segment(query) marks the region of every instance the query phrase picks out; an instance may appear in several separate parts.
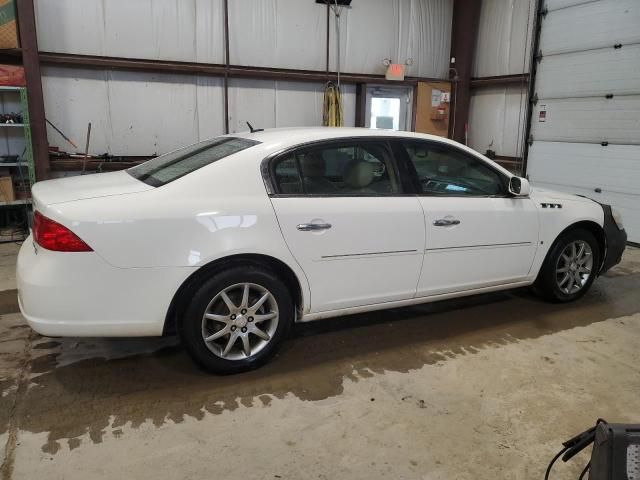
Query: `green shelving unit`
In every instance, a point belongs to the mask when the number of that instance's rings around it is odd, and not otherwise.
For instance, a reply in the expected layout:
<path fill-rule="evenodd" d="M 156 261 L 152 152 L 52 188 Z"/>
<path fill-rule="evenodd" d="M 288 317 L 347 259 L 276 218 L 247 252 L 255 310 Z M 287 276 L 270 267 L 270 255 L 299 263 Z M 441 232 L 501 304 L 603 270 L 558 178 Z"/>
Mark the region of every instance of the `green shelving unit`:
<path fill-rule="evenodd" d="M 4 113 L 8 113 L 12 110 L 6 111 L 10 105 L 22 114 L 23 120 L 22 124 L 0 123 L 0 157 L 15 155 L 19 156 L 16 161 L 0 161 L 0 170 L 8 171 L 14 185 L 17 180 L 28 184 L 29 192 L 35 181 L 35 171 L 30 124 L 28 110 L 28 96 L 27 89 L 23 87 L 0 86 L 0 97 Z M 9 201 L 0 199 L 0 226 L 4 231 L 10 226 L 20 222 L 26 227 L 29 223 L 31 212 L 31 198 L 22 198 Z M 0 231 L 0 243 L 21 240 L 17 235 Z M 11 150 L 21 143 L 16 140 L 17 132 L 21 132 L 24 142 L 24 147 L 22 151 Z"/>

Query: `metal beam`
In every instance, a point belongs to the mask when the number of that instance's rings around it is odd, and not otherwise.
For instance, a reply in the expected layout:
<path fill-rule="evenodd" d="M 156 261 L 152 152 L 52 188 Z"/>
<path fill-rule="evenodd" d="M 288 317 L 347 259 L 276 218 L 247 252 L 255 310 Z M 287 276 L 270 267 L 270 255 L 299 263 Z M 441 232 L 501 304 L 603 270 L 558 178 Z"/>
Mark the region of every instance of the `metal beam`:
<path fill-rule="evenodd" d="M 202 63 L 128 58 L 70 54 L 66 53 L 40 52 L 40 62 L 45 65 L 79 68 L 120 70 L 162 73 L 176 73 L 217 76 L 224 77 L 227 71 L 230 78 L 247 78 L 269 80 L 281 80 L 322 83 L 327 80 L 327 72 L 308 70 L 273 68 L 232 65 L 227 68 L 225 64 L 212 64 Z M 350 84 L 365 83 L 407 85 L 416 85 L 418 81 L 442 81 L 443 79 L 427 77 L 405 77 L 405 81 L 394 81 L 386 80 L 385 75 L 340 73 L 341 82 Z M 329 72 L 330 76 L 337 73 Z"/>
<path fill-rule="evenodd" d="M 224 105 L 224 133 L 227 134 L 230 132 L 229 127 L 229 76 L 230 54 L 229 35 L 229 21 L 228 0 L 224 0 L 224 31 L 225 53 L 225 63 L 224 86 L 224 99 L 223 97 Z"/>
<path fill-rule="evenodd" d="M 481 0 L 455 0 L 453 10 L 451 49 L 451 57 L 455 59 L 455 63 L 450 64 L 454 82 L 454 101 L 453 120 L 450 124 L 450 135 L 454 140 L 465 143 L 466 127 L 468 120 L 469 107 L 471 94 L 471 77 L 476 44 L 481 6 Z"/>
<path fill-rule="evenodd" d="M 365 127 L 366 121 L 366 84 L 358 83 L 356 85 L 355 110 L 355 127 Z"/>
<path fill-rule="evenodd" d="M 527 173 L 529 148 L 529 139 L 531 130 L 533 110 L 533 106 L 532 102 L 535 95 L 535 83 L 538 63 L 537 58 L 539 49 L 542 21 L 544 17 L 544 2 L 541 0 L 537 0 L 536 11 L 536 16 L 534 20 L 532 46 L 530 54 L 530 79 L 527 100 L 526 124 L 523 141 L 523 158 L 522 175 L 526 177 Z"/>
<path fill-rule="evenodd" d="M 17 0 L 17 13 L 21 47 L 22 61 L 25 72 L 28 101 L 28 110 L 32 141 L 32 146 L 36 177 L 37 181 L 49 178 L 50 169 L 46 126 L 40 67 L 33 0 Z"/>
<path fill-rule="evenodd" d="M 526 86 L 528 85 L 529 75 L 527 72 L 522 74 L 504 75 L 497 76 L 481 77 L 471 78 L 470 85 L 472 89 L 487 87 L 495 87 L 517 85 Z"/>

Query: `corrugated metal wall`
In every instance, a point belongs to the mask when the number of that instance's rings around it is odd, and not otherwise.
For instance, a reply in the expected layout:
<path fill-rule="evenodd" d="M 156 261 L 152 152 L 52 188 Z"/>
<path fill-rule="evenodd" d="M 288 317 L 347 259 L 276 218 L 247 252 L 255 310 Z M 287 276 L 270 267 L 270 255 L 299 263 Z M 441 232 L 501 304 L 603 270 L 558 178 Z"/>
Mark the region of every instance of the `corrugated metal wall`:
<path fill-rule="evenodd" d="M 165 152 L 178 146 L 223 133 L 222 79 L 212 77 L 58 68 L 43 68 L 43 86 L 47 118 L 73 138 L 80 140 L 84 138 L 88 121 L 93 123 L 91 152 L 127 155 L 142 155 Z M 223 63 L 223 0 L 36 0 L 39 49 L 43 51 L 165 60 Z M 353 0 L 351 9 L 344 9 L 341 21 L 341 60 L 343 72 L 384 74 L 383 58 L 402 62 L 413 59 L 407 74 L 440 78 L 447 75 L 453 2 L 449 0 Z M 230 64 L 317 70 L 324 70 L 326 58 L 326 9 L 310 0 L 231 0 L 230 5 Z M 230 81 L 229 96 L 230 131 L 245 130 L 247 120 L 260 127 L 321 125 L 323 85 L 296 82 L 241 80 Z M 344 85 L 345 124 L 355 124 L 355 88 Z M 69 148 L 51 128 L 48 132 L 50 144 Z M 335 69 L 335 25 L 332 19 L 331 69 Z"/>
<path fill-rule="evenodd" d="M 481 77 L 528 73 L 533 24 L 535 16 L 535 0 L 483 0 L 474 63 L 474 77 Z M 471 97 L 469 120 L 469 146 L 484 154 L 488 148 L 500 155 L 518 157 L 522 155 L 525 125 L 526 99 L 527 91 L 525 86 L 514 86 L 505 88 L 477 89 Z"/>

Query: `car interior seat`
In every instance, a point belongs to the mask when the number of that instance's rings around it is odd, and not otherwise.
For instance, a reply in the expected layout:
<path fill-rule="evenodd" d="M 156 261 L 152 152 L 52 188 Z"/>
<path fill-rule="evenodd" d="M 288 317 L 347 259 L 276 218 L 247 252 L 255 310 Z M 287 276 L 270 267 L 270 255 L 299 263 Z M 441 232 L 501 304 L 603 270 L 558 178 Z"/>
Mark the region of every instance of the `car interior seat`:
<path fill-rule="evenodd" d="M 312 152 L 307 154 L 306 154 L 300 163 L 301 172 L 304 180 L 305 189 L 306 193 L 317 194 L 337 192 L 338 190 L 335 184 L 326 178 L 326 162 L 319 154 Z"/>
<path fill-rule="evenodd" d="M 346 189 L 349 193 L 378 193 L 370 187 L 374 179 L 374 168 L 373 163 L 356 159 L 349 162 L 345 168 L 343 177 Z"/>

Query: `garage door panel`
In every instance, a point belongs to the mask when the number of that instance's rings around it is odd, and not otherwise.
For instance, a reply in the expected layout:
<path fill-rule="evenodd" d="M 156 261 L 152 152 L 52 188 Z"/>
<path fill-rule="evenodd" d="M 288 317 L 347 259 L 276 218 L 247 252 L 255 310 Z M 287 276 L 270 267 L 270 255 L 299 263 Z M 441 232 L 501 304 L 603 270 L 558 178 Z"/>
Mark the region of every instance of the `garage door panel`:
<path fill-rule="evenodd" d="M 532 112 L 531 136 L 533 140 L 527 159 L 527 173 L 533 185 L 581 195 L 615 206 L 623 214 L 630 241 L 640 243 L 640 2 L 636 0 L 545 0 L 546 15 L 542 17 L 539 46 L 542 54 L 535 77 L 536 102 Z"/>
<path fill-rule="evenodd" d="M 547 0 L 543 3 L 548 12 L 551 12 L 559 9 L 563 9 L 569 7 L 575 6 L 592 3 L 598 2 L 601 0 Z"/>
<path fill-rule="evenodd" d="M 620 96 L 609 99 L 603 97 L 595 98 L 552 99 L 538 102 L 534 107 L 532 127 L 531 131 L 534 139 L 542 141 L 597 142 L 607 141 L 612 143 L 635 144 L 640 144 L 640 95 L 635 96 Z M 542 111 L 543 117 L 539 116 Z"/>
<path fill-rule="evenodd" d="M 532 181 L 551 182 L 569 185 L 583 186 L 592 190 L 599 188 L 603 191 L 624 193 L 634 195 L 640 195 L 640 183 L 637 179 L 637 173 L 640 166 L 640 147 L 632 145 L 610 145 L 606 147 L 596 144 L 589 144 L 535 141 L 530 149 L 528 172 Z"/>
<path fill-rule="evenodd" d="M 536 78 L 536 92 L 539 99 L 605 95 L 609 93 L 622 94 L 640 94 L 640 44 L 625 46 L 619 49 L 611 48 L 566 54 L 547 56 L 543 57 L 538 67 Z"/>
<path fill-rule="evenodd" d="M 640 42 L 640 3 L 636 0 L 605 0 L 594 2 L 590 2 L 571 8 L 565 8 L 548 13 L 544 20 L 543 27 L 543 33 L 540 40 L 540 49 L 544 55 L 581 50 L 609 47 L 619 43 L 626 45 Z"/>

